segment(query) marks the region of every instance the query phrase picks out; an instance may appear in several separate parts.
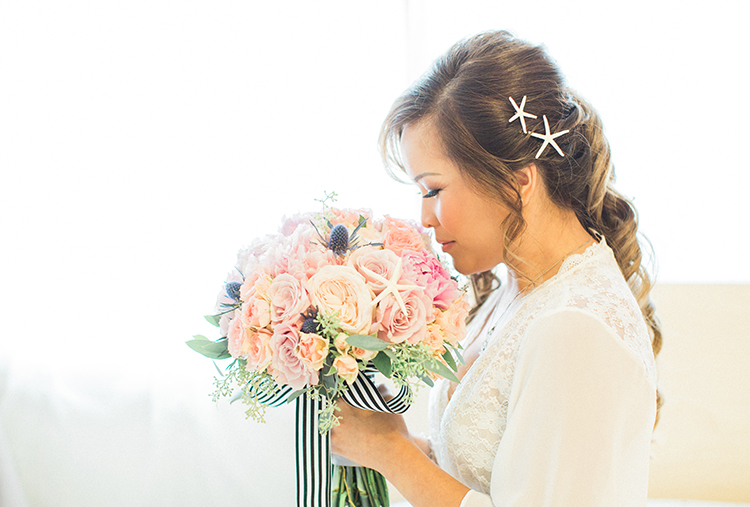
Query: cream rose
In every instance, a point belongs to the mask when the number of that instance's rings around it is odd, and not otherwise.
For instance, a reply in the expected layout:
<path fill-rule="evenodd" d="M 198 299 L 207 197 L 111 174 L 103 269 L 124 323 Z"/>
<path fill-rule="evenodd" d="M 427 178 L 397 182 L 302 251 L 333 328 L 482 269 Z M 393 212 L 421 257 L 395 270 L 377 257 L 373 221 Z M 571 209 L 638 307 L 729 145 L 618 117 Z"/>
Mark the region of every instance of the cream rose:
<path fill-rule="evenodd" d="M 324 266 L 306 283 L 312 305 L 316 307 L 321 311 L 336 313 L 342 330 L 352 334 L 358 334 L 369 330 L 372 319 L 372 304 L 373 294 L 366 284 L 365 279 L 350 266 Z"/>
<path fill-rule="evenodd" d="M 385 284 L 373 277 L 364 270 L 366 269 L 390 281 L 400 258 L 393 251 L 374 247 L 364 247 L 356 250 L 349 257 L 348 264 L 357 270 L 365 279 L 368 285 L 373 291 L 377 295 L 385 288 Z"/>

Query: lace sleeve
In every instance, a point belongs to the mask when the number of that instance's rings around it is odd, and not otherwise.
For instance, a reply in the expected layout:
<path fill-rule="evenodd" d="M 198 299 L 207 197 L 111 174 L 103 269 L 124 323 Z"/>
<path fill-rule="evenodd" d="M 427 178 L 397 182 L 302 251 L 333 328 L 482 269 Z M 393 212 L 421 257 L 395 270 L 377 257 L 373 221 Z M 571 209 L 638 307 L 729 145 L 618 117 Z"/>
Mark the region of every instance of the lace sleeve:
<path fill-rule="evenodd" d="M 561 506 L 579 507 L 609 505 L 646 506 L 650 441 L 655 414 L 655 392 L 639 359 L 605 323 L 592 314 L 573 309 L 565 309 L 539 319 L 528 330 L 528 334 L 520 350 L 508 408 L 507 426 L 496 455 L 493 467 L 490 496 L 494 507 L 510 505 Z M 487 506 L 487 495 L 471 493 L 461 507 Z"/>

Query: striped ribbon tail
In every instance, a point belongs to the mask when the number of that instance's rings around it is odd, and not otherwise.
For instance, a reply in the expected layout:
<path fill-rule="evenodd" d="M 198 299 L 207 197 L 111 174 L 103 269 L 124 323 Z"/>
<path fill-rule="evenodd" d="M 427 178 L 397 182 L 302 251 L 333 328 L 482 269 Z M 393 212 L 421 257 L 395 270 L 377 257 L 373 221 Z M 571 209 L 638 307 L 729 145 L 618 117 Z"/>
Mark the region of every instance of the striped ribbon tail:
<path fill-rule="evenodd" d="M 311 398 L 307 394 L 303 394 L 296 399 L 296 439 L 297 461 L 297 507 L 331 507 L 331 482 L 332 472 L 330 442 L 330 432 L 321 435 L 319 429 L 319 414 L 323 406 L 323 401 Z"/>
<path fill-rule="evenodd" d="M 296 399 L 297 502 L 297 507 L 331 507 L 332 471 L 330 443 L 330 433 L 321 435 L 319 429 L 319 414 L 323 406 L 324 401 L 312 398 L 304 394 Z M 410 393 L 408 386 L 403 386 L 397 395 L 388 401 L 384 400 L 373 382 L 375 368 L 368 368 L 360 372 L 354 383 L 341 396 L 346 402 L 355 407 L 368 410 L 400 414 L 408 409 L 407 401 Z"/>

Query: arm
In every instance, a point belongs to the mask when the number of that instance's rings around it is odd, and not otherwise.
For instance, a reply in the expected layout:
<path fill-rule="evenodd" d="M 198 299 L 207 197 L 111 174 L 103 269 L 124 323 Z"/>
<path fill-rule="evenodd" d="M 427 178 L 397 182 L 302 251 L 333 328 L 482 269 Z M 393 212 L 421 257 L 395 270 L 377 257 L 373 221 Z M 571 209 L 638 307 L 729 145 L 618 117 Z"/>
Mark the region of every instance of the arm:
<path fill-rule="evenodd" d="M 641 362 L 613 331 L 596 317 L 576 310 L 566 310 L 541 319 L 530 328 L 519 352 L 509 403 L 507 426 L 496 455 L 492 476 L 491 495 L 494 505 L 577 507 L 609 505 L 645 505 L 650 442 L 655 412 L 655 389 L 648 381 Z M 480 505 L 482 495 L 471 491 L 463 507 Z"/>

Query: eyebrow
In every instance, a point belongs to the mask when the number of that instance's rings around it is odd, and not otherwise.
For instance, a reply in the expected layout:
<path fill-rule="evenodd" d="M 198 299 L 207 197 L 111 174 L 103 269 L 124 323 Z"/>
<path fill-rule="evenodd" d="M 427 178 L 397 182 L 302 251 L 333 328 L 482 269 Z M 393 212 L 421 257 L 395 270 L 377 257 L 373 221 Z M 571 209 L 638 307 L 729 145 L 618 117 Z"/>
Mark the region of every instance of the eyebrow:
<path fill-rule="evenodd" d="M 416 183 L 417 182 L 424 177 L 432 175 L 440 175 L 439 173 L 431 172 L 424 172 L 426 173 L 422 173 L 416 176 L 413 181 Z"/>

